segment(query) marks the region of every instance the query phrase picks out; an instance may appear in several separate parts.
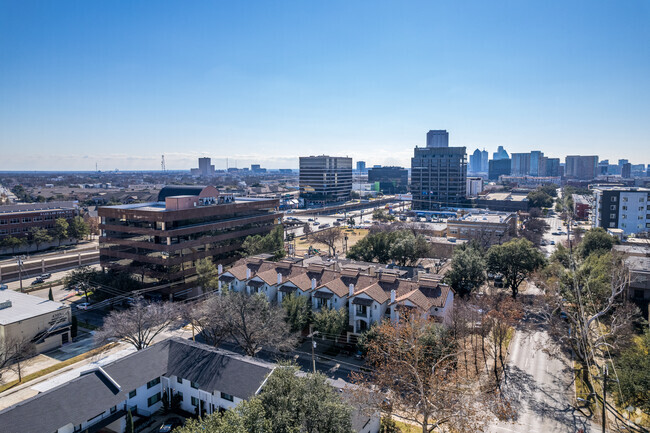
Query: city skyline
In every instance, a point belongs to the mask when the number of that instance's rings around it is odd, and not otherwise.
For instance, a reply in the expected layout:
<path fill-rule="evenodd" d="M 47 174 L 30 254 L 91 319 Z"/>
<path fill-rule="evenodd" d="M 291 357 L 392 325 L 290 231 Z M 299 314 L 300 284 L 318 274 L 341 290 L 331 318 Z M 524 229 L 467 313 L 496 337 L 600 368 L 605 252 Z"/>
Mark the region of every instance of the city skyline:
<path fill-rule="evenodd" d="M 217 169 L 225 167 L 225 157 L 243 167 L 257 162 L 268 168 L 297 168 L 299 155 L 347 156 L 374 164 L 408 166 L 414 146 L 426 146 L 425 135 L 429 129 L 446 129 L 450 134 L 450 146 L 495 150 L 501 144 L 512 154 L 538 149 L 550 157 L 598 154 L 601 160 L 626 158 L 635 163 L 650 163 L 650 67 L 649 30 L 650 4 L 638 0 L 621 4 L 594 2 L 527 4 L 473 2 L 448 4 L 375 2 L 312 4 L 294 3 L 245 5 L 194 3 L 190 6 L 167 3 L 6 3 L 0 6 L 0 143 L 0 170 L 94 170 L 96 162 L 100 170 L 154 170 L 160 167 L 160 155 L 165 154 L 167 169 L 190 169 L 200 156 L 212 157 Z"/>

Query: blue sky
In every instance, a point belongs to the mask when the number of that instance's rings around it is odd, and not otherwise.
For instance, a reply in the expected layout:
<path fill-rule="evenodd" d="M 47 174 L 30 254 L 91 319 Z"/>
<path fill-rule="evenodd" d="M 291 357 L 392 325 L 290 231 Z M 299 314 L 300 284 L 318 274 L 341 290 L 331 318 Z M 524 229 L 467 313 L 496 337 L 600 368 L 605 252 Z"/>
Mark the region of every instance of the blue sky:
<path fill-rule="evenodd" d="M 100 169 L 157 169 L 164 152 L 168 168 L 185 169 L 195 166 L 198 156 L 211 156 L 218 168 L 255 162 L 271 168 L 297 167 L 297 156 L 313 154 L 347 155 L 375 164 L 409 165 L 414 145 L 424 145 L 427 129 L 448 129 L 451 145 L 485 148 L 492 153 L 501 144 L 510 152 L 541 150 L 551 157 L 563 157 L 567 154 L 598 154 L 604 159 L 628 158 L 635 163 L 650 163 L 650 4 L 647 0 L 611 1 L 294 1 L 0 1 L 0 170 L 92 170 L 97 162 Z"/>

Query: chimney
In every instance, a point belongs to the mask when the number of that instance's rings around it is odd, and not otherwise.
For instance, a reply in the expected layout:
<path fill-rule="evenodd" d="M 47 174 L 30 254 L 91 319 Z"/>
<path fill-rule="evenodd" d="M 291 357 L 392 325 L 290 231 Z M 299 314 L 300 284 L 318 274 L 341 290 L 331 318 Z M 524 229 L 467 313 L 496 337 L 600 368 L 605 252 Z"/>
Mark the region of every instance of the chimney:
<path fill-rule="evenodd" d="M 251 277 L 251 272 L 250 268 L 247 268 L 246 273 L 246 279 L 250 279 Z"/>
<path fill-rule="evenodd" d="M 350 283 L 352 284 L 349 284 L 349 297 L 352 297 L 354 293 L 354 284 Z"/>
<path fill-rule="evenodd" d="M 311 290 L 314 290 L 316 287 L 316 280 L 317 279 L 313 278 L 311 280 Z"/>
<path fill-rule="evenodd" d="M 282 278 L 283 278 L 282 274 L 278 272 L 277 275 L 277 285 L 283 284 L 282 283 Z"/>
<path fill-rule="evenodd" d="M 221 275 L 223 272 L 223 268 L 222 264 L 219 264 L 217 268 L 218 272 L 218 275 Z"/>
<path fill-rule="evenodd" d="M 396 298 L 396 292 L 393 288 L 393 290 L 391 290 L 390 298 L 390 302 L 393 303 L 395 302 Z"/>

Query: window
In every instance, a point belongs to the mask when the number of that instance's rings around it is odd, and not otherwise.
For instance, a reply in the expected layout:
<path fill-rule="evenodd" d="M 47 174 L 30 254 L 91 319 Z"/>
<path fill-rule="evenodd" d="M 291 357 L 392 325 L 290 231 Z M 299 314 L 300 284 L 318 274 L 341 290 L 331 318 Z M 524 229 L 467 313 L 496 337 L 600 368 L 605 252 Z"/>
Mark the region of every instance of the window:
<path fill-rule="evenodd" d="M 623 214 L 622 217 L 622 219 L 627 219 L 627 214 Z"/>
<path fill-rule="evenodd" d="M 110 408 L 110 413 L 113 414 L 113 413 L 117 412 L 117 406 L 114 406 Z"/>
<path fill-rule="evenodd" d="M 177 383 L 181 384 L 183 383 L 183 379 L 177 376 Z"/>
<path fill-rule="evenodd" d="M 623 202 L 627 202 L 628 201 L 628 197 L 626 196 L 625 195 L 622 199 Z"/>
<path fill-rule="evenodd" d="M 191 397 L 191 403 L 193 406 L 197 406 L 199 405 L 199 401 L 197 397 Z"/>
<path fill-rule="evenodd" d="M 232 402 L 234 401 L 234 397 L 232 395 L 222 392 L 221 391 L 220 395 L 222 399 Z"/>
<path fill-rule="evenodd" d="M 198 383 L 194 382 L 191 382 L 190 384 L 192 388 L 197 389 L 199 388 Z"/>
<path fill-rule="evenodd" d="M 33 220 L 34 222 L 38 222 L 42 221 L 42 217 L 34 217 Z"/>
<path fill-rule="evenodd" d="M 130 391 L 129 394 L 129 398 L 134 398 L 137 394 L 137 390 L 133 389 L 135 390 Z"/>
<path fill-rule="evenodd" d="M 641 203 L 645 201 L 645 198 L 643 197 L 639 197 L 639 202 L 641 202 Z"/>
<path fill-rule="evenodd" d="M 161 394 L 160 392 L 153 395 L 147 399 L 148 406 L 150 407 L 152 406 L 161 400 Z"/>
<path fill-rule="evenodd" d="M 0 235 L 4 235 L 8 234 L 8 230 L 4 229 L 0 229 Z"/>
<path fill-rule="evenodd" d="M 616 218 L 616 214 L 610 214 L 610 219 L 615 219 Z"/>
<path fill-rule="evenodd" d="M 149 389 L 159 384 L 160 382 L 160 377 L 157 378 L 152 380 L 147 383 L 147 389 Z"/>
<path fill-rule="evenodd" d="M 611 202 L 617 202 L 617 198 L 616 196 L 612 196 L 611 198 Z"/>
<path fill-rule="evenodd" d="M 19 223 L 19 219 L 17 218 L 13 218 L 11 219 L 10 220 L 10 224 L 17 224 Z"/>
<path fill-rule="evenodd" d="M 181 401 L 183 401 L 183 393 L 179 391 L 174 394 L 174 395 L 178 395 L 179 396 Z"/>
<path fill-rule="evenodd" d="M 622 205 L 622 210 L 627 210 L 627 206 L 625 204 L 623 207 Z"/>
<path fill-rule="evenodd" d="M 614 228 L 615 227 L 615 223 L 614 222 L 610 222 L 609 226 L 610 228 Z"/>
<path fill-rule="evenodd" d="M 645 209 L 643 208 L 645 207 L 642 206 L 638 207 L 639 212 L 640 211 L 643 211 Z"/>
<path fill-rule="evenodd" d="M 27 217 L 23 217 L 25 218 L 22 218 L 22 222 L 24 223 L 28 223 L 32 221 L 32 219 Z"/>
<path fill-rule="evenodd" d="M 611 205 L 610 208 L 610 210 L 615 210 L 617 209 L 616 205 Z"/>
<path fill-rule="evenodd" d="M 8 224 L 8 221 L 6 220 L 0 220 L 0 225 L 4 225 Z"/>

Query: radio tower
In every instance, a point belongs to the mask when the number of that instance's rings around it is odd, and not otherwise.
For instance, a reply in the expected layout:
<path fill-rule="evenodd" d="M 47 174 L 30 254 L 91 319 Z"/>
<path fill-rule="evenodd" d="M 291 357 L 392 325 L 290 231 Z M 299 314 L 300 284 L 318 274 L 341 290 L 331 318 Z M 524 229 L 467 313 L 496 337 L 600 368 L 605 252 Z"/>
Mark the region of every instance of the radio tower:
<path fill-rule="evenodd" d="M 165 162 L 165 160 L 164 153 L 161 158 L 161 169 L 164 173 L 166 171 Z"/>

